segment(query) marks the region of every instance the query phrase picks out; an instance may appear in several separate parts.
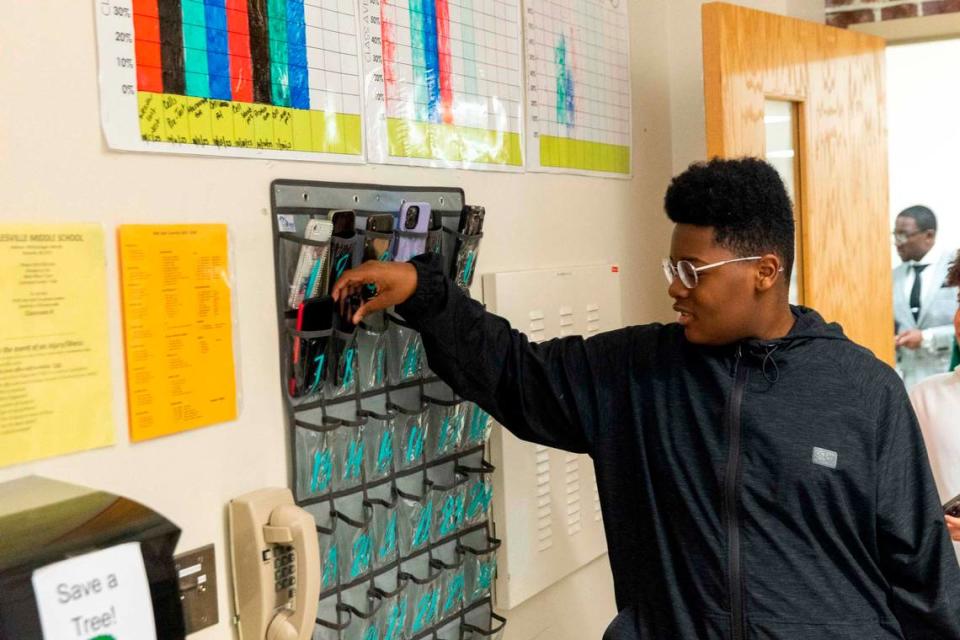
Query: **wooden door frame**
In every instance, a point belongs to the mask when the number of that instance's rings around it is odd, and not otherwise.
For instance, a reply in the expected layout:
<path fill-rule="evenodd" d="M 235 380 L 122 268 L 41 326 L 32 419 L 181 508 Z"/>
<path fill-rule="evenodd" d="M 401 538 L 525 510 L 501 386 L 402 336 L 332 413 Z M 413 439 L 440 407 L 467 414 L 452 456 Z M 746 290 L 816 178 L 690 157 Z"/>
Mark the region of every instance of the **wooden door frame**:
<path fill-rule="evenodd" d="M 795 214 L 800 262 L 801 300 L 821 312 L 828 321 L 840 321 L 855 339 L 888 363 L 893 364 L 892 274 L 887 260 L 881 263 L 869 248 L 888 240 L 888 207 L 884 97 L 883 39 L 720 2 L 711 2 L 702 6 L 705 114 L 708 157 L 766 156 L 763 104 L 767 98 L 796 102 L 797 133 L 797 204 Z M 837 180 L 830 181 L 834 167 L 841 170 Z M 836 59 L 836 66 L 824 63 Z"/>

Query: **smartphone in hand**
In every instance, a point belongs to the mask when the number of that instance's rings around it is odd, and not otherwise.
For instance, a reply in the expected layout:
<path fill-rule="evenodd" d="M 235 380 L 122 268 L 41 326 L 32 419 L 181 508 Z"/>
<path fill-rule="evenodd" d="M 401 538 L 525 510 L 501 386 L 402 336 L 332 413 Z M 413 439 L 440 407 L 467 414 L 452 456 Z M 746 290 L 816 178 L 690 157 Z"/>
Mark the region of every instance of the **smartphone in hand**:
<path fill-rule="evenodd" d="M 953 517 L 960 518 L 960 494 L 943 505 L 944 514 Z"/>

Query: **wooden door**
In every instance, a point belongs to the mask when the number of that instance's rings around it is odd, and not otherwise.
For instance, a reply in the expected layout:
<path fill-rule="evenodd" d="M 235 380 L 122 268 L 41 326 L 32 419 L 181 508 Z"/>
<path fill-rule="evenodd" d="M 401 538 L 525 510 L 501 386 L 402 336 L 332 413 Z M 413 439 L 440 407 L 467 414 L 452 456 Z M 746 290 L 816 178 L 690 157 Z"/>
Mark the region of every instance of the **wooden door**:
<path fill-rule="evenodd" d="M 884 41 L 880 38 L 722 3 L 709 3 L 702 7 L 707 150 L 709 157 L 766 156 L 765 106 L 771 100 L 787 101 L 793 104 L 797 125 L 795 201 L 798 231 L 799 300 L 817 310 L 829 321 L 841 322 L 848 336 L 892 365 L 894 359 L 891 267 L 885 111 Z"/>

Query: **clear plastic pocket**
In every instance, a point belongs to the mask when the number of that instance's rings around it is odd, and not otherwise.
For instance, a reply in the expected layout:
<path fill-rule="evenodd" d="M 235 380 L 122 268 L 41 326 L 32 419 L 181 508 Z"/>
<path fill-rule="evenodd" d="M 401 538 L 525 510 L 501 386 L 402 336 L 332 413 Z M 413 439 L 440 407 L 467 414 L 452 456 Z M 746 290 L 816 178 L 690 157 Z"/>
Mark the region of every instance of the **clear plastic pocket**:
<path fill-rule="evenodd" d="M 467 405 L 458 399 L 446 400 L 425 396 L 428 405 L 427 430 L 429 436 L 427 442 L 427 461 L 436 460 L 455 453 L 460 449 L 463 439 Z"/>
<path fill-rule="evenodd" d="M 284 360 L 287 364 L 286 380 L 288 393 L 295 403 L 299 404 L 312 400 L 319 399 L 328 377 L 329 345 L 333 331 L 329 330 L 315 331 L 297 331 L 289 328 Z"/>
<path fill-rule="evenodd" d="M 374 537 L 372 525 L 372 510 L 364 507 L 361 520 L 355 520 L 340 512 L 336 514 L 337 521 L 335 534 L 341 560 L 340 566 L 341 584 L 352 584 L 368 575 L 372 569 L 375 548 Z"/>
<path fill-rule="evenodd" d="M 455 482 L 450 486 L 432 485 L 428 493 L 432 496 L 435 507 L 434 522 L 432 533 L 432 540 L 436 542 L 450 537 L 462 530 L 465 520 L 465 494 L 467 477 L 458 473 Z"/>
<path fill-rule="evenodd" d="M 386 603 L 385 598 L 368 589 L 366 585 L 348 591 L 343 594 L 339 608 L 350 616 L 347 626 L 341 633 L 341 640 L 380 640 L 382 633 L 380 618 L 382 610 Z"/>
<path fill-rule="evenodd" d="M 377 617 L 377 625 L 381 635 L 379 640 L 406 640 L 406 633 L 410 595 L 407 593 L 408 581 L 402 574 L 398 574 L 394 589 L 388 592 L 380 588 L 373 588 L 374 593 L 383 600 L 383 604 L 380 608 Z"/>
<path fill-rule="evenodd" d="M 345 396 L 355 392 L 357 388 L 358 370 L 358 348 L 354 332 L 334 331 L 330 339 L 330 359 L 329 368 L 332 375 L 328 375 L 330 392 L 328 397 L 335 398 Z"/>
<path fill-rule="evenodd" d="M 442 572 L 440 579 L 440 595 L 438 609 L 438 621 L 446 621 L 459 613 L 464 605 L 465 578 L 462 553 L 457 562 L 449 564 L 434 559 L 431 564 Z"/>
<path fill-rule="evenodd" d="M 285 286 L 285 304 L 287 309 L 295 311 L 303 300 L 325 293 L 323 280 L 330 250 L 330 242 L 311 240 L 292 233 L 280 233 L 278 238 L 277 255 L 279 274 Z"/>
<path fill-rule="evenodd" d="M 337 521 L 334 516 L 330 527 L 317 526 L 317 531 L 320 556 L 320 585 L 321 593 L 326 593 L 339 586 L 340 582 L 340 568 L 341 562 L 339 540 L 336 532 L 337 528 Z"/>
<path fill-rule="evenodd" d="M 428 232 L 418 232 L 399 229 L 394 231 L 395 240 L 393 251 L 395 261 L 400 262 L 405 262 L 418 255 L 423 254 L 426 250 Z"/>
<path fill-rule="evenodd" d="M 462 623 L 460 640 L 500 640 L 503 636 L 507 620 L 493 612 L 490 603 L 486 603 L 464 614 Z"/>
<path fill-rule="evenodd" d="M 441 572 L 430 566 L 431 574 L 422 579 L 407 573 L 401 574 L 408 582 L 406 590 L 409 595 L 409 608 L 407 618 L 408 622 L 407 633 L 408 637 L 414 637 L 424 632 L 432 627 L 438 619 L 440 603 L 441 582 L 440 580 Z"/>
<path fill-rule="evenodd" d="M 485 444 L 488 441 L 492 427 L 492 419 L 488 413 L 474 403 L 469 403 L 465 411 L 466 415 L 466 426 L 463 441 L 463 448 L 466 449 Z"/>
<path fill-rule="evenodd" d="M 463 524 L 465 528 L 482 522 L 488 519 L 493 496 L 493 488 L 492 475 L 495 468 L 488 462 L 482 460 L 479 467 L 464 466 L 457 466 L 458 472 L 465 475 L 467 479 L 464 488 L 464 520 Z"/>
<path fill-rule="evenodd" d="M 390 408 L 396 412 L 396 416 L 394 420 L 397 440 L 395 449 L 396 453 L 396 469 L 401 470 L 417 466 L 424 463 L 428 427 L 426 417 L 426 403 L 415 409 L 408 409 L 391 403 Z"/>
<path fill-rule="evenodd" d="M 296 491 L 298 499 L 302 500 L 327 495 L 332 491 L 335 475 L 335 460 L 333 432 L 340 425 L 339 421 L 326 419 L 322 425 L 313 425 L 303 421 L 297 421 L 295 450 L 296 454 Z"/>
<path fill-rule="evenodd" d="M 457 286 L 463 289 L 467 289 L 472 285 L 483 234 L 468 235 L 452 232 L 455 237 L 455 241 L 450 275 Z"/>
<path fill-rule="evenodd" d="M 424 366 L 424 356 L 421 335 L 391 314 L 388 318 L 387 365 L 389 383 L 396 385 L 422 378 Z"/>
<path fill-rule="evenodd" d="M 330 293 L 337 280 L 348 270 L 352 268 L 357 264 L 357 253 L 361 243 L 362 235 L 355 233 L 349 238 L 332 237 L 330 241 L 330 256 L 328 260 L 329 273 L 326 279 L 327 286 L 324 294 Z"/>
<path fill-rule="evenodd" d="M 427 492 L 422 497 L 398 491 L 398 503 L 399 515 L 398 528 L 400 553 L 402 558 L 406 558 L 428 547 L 431 540 L 431 531 L 433 526 L 435 509 L 434 496 Z"/>
<path fill-rule="evenodd" d="M 365 392 L 384 388 L 387 380 L 387 359 L 388 341 L 387 326 L 384 313 L 370 315 L 356 330 L 356 340 L 358 352 L 358 379 L 360 391 Z"/>
<path fill-rule="evenodd" d="M 394 424 L 395 414 L 391 412 L 387 414 L 382 414 L 366 411 L 361 413 L 368 419 L 362 434 L 365 440 L 364 449 L 364 460 L 366 477 L 368 482 L 374 482 L 388 477 L 393 473 L 396 453 L 396 441 Z"/>
<path fill-rule="evenodd" d="M 335 462 L 334 471 L 333 492 L 339 492 L 359 487 L 364 481 L 364 468 L 368 439 L 366 435 L 368 420 L 365 416 L 359 416 L 357 420 L 341 420 L 341 425 L 330 435 Z"/>
<path fill-rule="evenodd" d="M 372 519 L 373 551 L 372 566 L 375 571 L 388 566 L 392 563 L 399 560 L 399 526 L 400 510 L 398 506 L 398 497 L 394 494 L 391 501 L 375 499 L 366 500 L 365 504 L 369 507 Z"/>
<path fill-rule="evenodd" d="M 501 544 L 499 540 L 491 538 L 474 542 L 464 541 L 458 548 L 464 555 L 464 597 L 465 605 L 468 606 L 490 595 L 496 575 L 496 553 Z"/>

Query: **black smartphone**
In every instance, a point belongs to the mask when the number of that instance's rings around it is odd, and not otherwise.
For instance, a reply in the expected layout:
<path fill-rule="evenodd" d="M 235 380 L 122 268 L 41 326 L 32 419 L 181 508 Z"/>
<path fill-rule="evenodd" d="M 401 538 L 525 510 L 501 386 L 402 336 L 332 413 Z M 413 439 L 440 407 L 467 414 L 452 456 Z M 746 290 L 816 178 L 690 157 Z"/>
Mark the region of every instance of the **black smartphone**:
<path fill-rule="evenodd" d="M 352 336 L 346 339 L 338 335 L 331 345 L 330 364 L 335 369 L 332 369 L 334 387 L 339 390 L 349 385 L 353 378 L 355 369 L 356 347 Z M 336 325 L 336 329 L 340 332 L 353 335 L 356 327 L 352 320 L 354 314 L 359 308 L 362 303 L 361 295 L 352 294 L 341 298 L 338 309 Z"/>
<path fill-rule="evenodd" d="M 390 249 L 393 242 L 392 236 L 380 238 L 369 234 L 365 237 L 363 257 L 364 262 L 369 260 L 382 261 L 388 261 L 392 260 Z M 366 217 L 366 230 L 370 232 L 392 234 L 393 230 L 394 216 L 390 214 L 376 214 Z"/>
<path fill-rule="evenodd" d="M 327 294 L 331 293 L 336 282 L 344 272 L 353 267 L 354 245 L 332 242 L 332 248 L 331 255 L 328 261 L 329 269 L 326 280 L 326 285 L 324 290 Z M 327 214 L 333 225 L 332 238 L 351 239 L 356 235 L 356 213 L 352 210 L 332 210 Z"/>
<path fill-rule="evenodd" d="M 326 364 L 329 336 L 300 338 L 294 346 L 293 362 L 294 373 L 291 383 L 291 394 L 297 397 L 316 392 L 326 378 Z M 333 328 L 335 308 L 333 300 L 328 296 L 306 299 L 298 308 L 297 329 L 304 332 L 326 331 Z"/>
<path fill-rule="evenodd" d="M 475 235 L 482 232 L 485 210 L 483 206 L 469 205 L 465 205 L 461 211 L 458 227 L 458 231 L 462 234 L 467 235 Z"/>
<path fill-rule="evenodd" d="M 356 218 L 356 213 L 352 210 L 344 209 L 342 210 L 331 210 L 328 214 L 328 218 L 333 224 L 333 235 L 337 237 L 348 238 L 353 237 L 355 232 Z"/>
<path fill-rule="evenodd" d="M 357 294 L 350 294 L 342 297 L 338 305 L 336 329 L 341 332 L 352 333 L 355 328 L 352 318 L 356 312 L 363 303 L 361 296 Z"/>
<path fill-rule="evenodd" d="M 426 253 L 442 254 L 443 246 L 442 214 L 436 210 L 431 210 L 431 221 L 428 230 L 426 246 Z"/>
<path fill-rule="evenodd" d="M 960 494 L 943 505 L 944 514 L 952 517 L 956 517 L 960 518 Z"/>
<path fill-rule="evenodd" d="M 450 275 L 461 289 L 468 289 L 472 281 L 476 265 L 476 260 L 479 248 L 479 240 L 478 235 L 482 232 L 485 213 L 484 206 L 465 205 L 461 211 L 458 226 L 459 235 L 456 240 L 451 258 Z"/>

